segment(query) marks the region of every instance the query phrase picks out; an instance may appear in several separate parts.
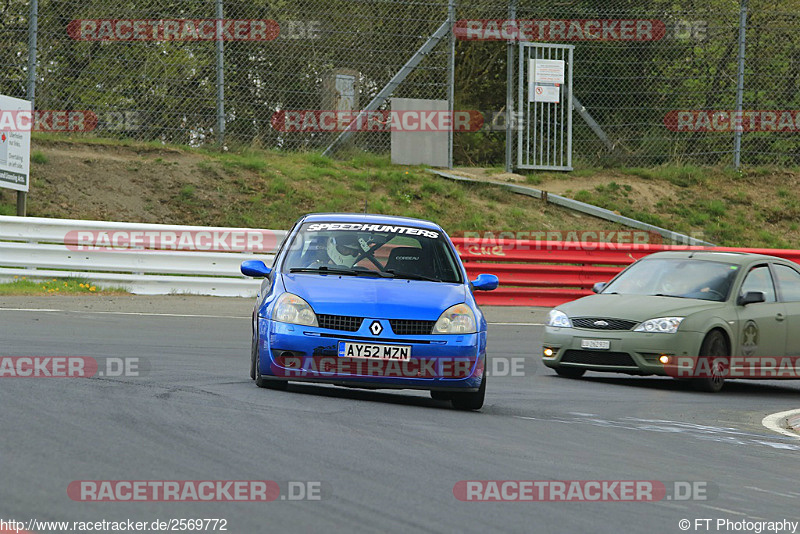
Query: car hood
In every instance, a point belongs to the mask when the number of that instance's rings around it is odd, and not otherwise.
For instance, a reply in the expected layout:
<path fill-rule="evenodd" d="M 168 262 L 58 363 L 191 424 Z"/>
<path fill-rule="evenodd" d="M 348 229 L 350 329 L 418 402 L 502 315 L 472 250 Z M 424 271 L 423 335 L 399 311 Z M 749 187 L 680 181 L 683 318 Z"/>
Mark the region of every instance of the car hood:
<path fill-rule="evenodd" d="M 299 296 L 307 301 L 316 313 L 379 318 L 398 318 L 426 320 L 437 320 L 443 311 L 453 305 L 465 302 L 465 285 L 459 284 L 397 279 L 295 273 L 283 275 L 283 282 L 286 290 Z"/>
<path fill-rule="evenodd" d="M 653 318 L 669 316 L 687 316 L 698 311 L 725 307 L 725 302 L 706 301 L 695 299 L 641 295 L 598 294 L 588 296 L 556 307 L 571 317 L 602 317 L 632 320 L 639 322 Z"/>

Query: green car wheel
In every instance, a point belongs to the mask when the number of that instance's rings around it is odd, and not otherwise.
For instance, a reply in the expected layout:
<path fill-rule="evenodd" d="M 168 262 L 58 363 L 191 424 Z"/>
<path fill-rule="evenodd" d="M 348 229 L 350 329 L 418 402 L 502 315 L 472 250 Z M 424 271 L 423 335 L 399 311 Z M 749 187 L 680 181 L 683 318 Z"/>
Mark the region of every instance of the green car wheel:
<path fill-rule="evenodd" d="M 558 376 L 575 379 L 582 377 L 585 373 L 586 369 L 576 368 L 562 367 L 558 367 L 554 369 Z"/>
<path fill-rule="evenodd" d="M 724 384 L 727 367 L 720 361 L 713 361 L 709 366 L 712 376 L 692 379 L 694 388 L 699 391 L 710 392 L 717 392 L 721 390 Z M 729 350 L 724 336 L 719 330 L 714 330 L 706 336 L 701 347 L 699 357 L 706 358 L 729 357 Z"/>

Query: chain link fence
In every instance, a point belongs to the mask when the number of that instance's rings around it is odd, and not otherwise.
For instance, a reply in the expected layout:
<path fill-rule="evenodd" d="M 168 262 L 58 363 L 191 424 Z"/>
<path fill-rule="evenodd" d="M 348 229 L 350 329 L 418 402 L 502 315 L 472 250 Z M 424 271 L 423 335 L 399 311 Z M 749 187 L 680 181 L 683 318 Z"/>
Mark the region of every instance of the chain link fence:
<path fill-rule="evenodd" d="M 325 149 L 337 132 L 280 131 L 274 123 L 276 113 L 289 110 L 321 110 L 324 106 L 355 107 L 366 105 L 448 17 L 448 2 L 380 0 L 302 0 L 293 2 L 254 0 L 199 0 L 121 2 L 105 0 L 39 0 L 36 106 L 37 110 L 88 110 L 96 113 L 97 123 L 92 133 L 197 146 L 223 141 L 219 126 L 218 67 L 224 73 L 224 142 L 288 149 Z M 1 57 L 0 88 L 2 94 L 25 98 L 28 30 L 28 2 L 9 0 L 0 4 L 3 48 L 7 42 L 15 53 Z M 393 93 L 393 97 L 447 99 L 447 47 L 438 45 Z M 388 151 L 388 133 L 356 136 L 366 149 Z M 216 39 L 217 8 L 223 12 L 222 39 Z"/>
<path fill-rule="evenodd" d="M 573 93 L 597 127 L 575 114 L 572 157 L 576 165 L 647 166 L 666 163 L 733 164 L 736 130 L 741 122 L 741 163 L 748 165 L 798 165 L 800 158 L 800 12 L 797 0 L 750 0 L 747 9 L 741 115 L 736 115 L 742 5 L 739 0 L 568 1 L 564 2 L 473 0 L 218 0 L 39 0 L 35 92 L 36 110 L 86 110 L 91 134 L 198 146 L 221 143 L 290 150 L 325 151 L 343 128 L 290 127 L 286 112 L 309 111 L 304 120 L 319 120 L 319 110 L 362 110 L 378 96 L 448 100 L 451 48 L 454 39 L 454 108 L 478 111 L 484 115 L 481 130 L 454 134 L 454 163 L 472 165 L 504 163 L 508 48 L 510 36 L 488 22 L 516 18 L 535 30 L 534 40 L 575 45 Z M 28 94 L 29 1 L 0 0 L 0 93 L 25 99 Z M 385 152 L 390 148 L 390 133 L 380 129 L 358 132 L 336 148 Z M 481 21 L 473 35 L 431 39 L 448 19 L 462 27 L 469 21 Z M 650 31 L 622 35 L 622 21 L 650 21 Z M 45 118 L 38 129 L 62 132 Z M 408 73 L 397 86 L 389 84 L 399 73 Z M 374 106 L 386 110 L 390 103 L 381 97 Z M 215 24 L 220 9 L 227 26 Z"/>
<path fill-rule="evenodd" d="M 753 165 L 796 165 L 800 159 L 800 110 L 800 14 L 796 0 L 754 1 L 745 4 L 747 19 L 741 19 L 742 5 L 738 0 L 628 2 L 613 0 L 606 2 L 519 3 L 516 7 L 517 20 L 534 20 L 534 40 L 575 45 L 573 93 L 598 128 L 576 115 L 574 121 L 573 152 L 577 165 L 733 164 L 734 160 L 740 45 L 744 46 L 741 128 L 741 163 Z M 496 109 L 505 108 L 505 42 L 496 41 L 491 26 L 484 22 L 482 39 L 459 41 L 456 83 L 457 107 L 480 105 Z M 456 161 L 476 162 L 501 161 L 505 138 L 504 133 L 457 134 Z M 459 19 L 508 19 L 511 5 L 476 1 L 461 3 Z M 622 34 L 623 21 L 649 21 L 650 32 Z M 617 31 L 603 32 L 606 25 L 617 23 Z M 743 21 L 747 31 L 739 38 Z"/>

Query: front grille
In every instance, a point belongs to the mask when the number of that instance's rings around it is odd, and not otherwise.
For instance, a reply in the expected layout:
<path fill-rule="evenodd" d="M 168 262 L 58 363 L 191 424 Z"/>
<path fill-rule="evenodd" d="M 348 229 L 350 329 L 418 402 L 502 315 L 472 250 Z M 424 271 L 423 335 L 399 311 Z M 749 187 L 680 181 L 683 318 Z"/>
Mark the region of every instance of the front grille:
<path fill-rule="evenodd" d="M 363 341 L 373 343 L 383 341 L 381 338 L 372 337 L 356 336 L 338 333 L 321 333 L 318 335 L 322 338 L 330 338 L 338 340 L 342 340 Z M 406 338 L 402 339 L 402 343 L 425 344 L 437 343 L 430 340 L 416 339 L 409 339 Z M 386 341 L 398 341 L 400 340 L 386 339 Z"/>
<path fill-rule="evenodd" d="M 389 319 L 392 330 L 396 335 L 427 335 L 431 334 L 436 321 L 415 320 L 395 319 Z"/>
<path fill-rule="evenodd" d="M 364 318 L 362 317 L 345 316 L 333 315 L 317 314 L 318 323 L 320 328 L 352 332 L 358 331 Z"/>
<path fill-rule="evenodd" d="M 593 365 L 620 366 L 637 367 L 631 356 L 627 353 L 619 352 L 592 351 L 576 350 L 566 350 L 561 359 L 561 363 L 571 363 Z"/>
<path fill-rule="evenodd" d="M 629 330 L 639 323 L 635 321 L 609 318 L 589 317 L 571 318 L 573 326 L 577 328 L 582 328 L 598 330 Z M 608 324 L 594 325 L 597 321 L 604 322 Z"/>

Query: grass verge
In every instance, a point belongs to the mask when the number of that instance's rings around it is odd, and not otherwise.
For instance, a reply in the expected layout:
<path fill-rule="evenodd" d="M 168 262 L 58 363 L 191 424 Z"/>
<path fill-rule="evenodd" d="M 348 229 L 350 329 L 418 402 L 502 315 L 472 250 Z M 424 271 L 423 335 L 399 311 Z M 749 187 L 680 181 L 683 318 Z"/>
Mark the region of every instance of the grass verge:
<path fill-rule="evenodd" d="M 84 295 L 88 294 L 99 295 L 127 295 L 131 293 L 120 287 L 103 289 L 87 280 L 76 278 L 65 278 L 37 279 L 26 277 L 15 277 L 13 281 L 0 283 L 0 295 L 51 295 L 55 294 L 62 295 Z"/>

